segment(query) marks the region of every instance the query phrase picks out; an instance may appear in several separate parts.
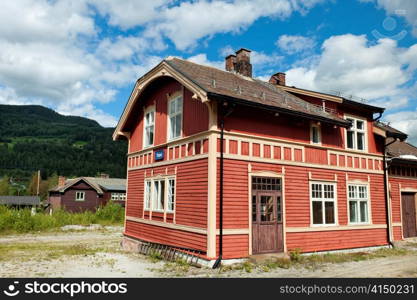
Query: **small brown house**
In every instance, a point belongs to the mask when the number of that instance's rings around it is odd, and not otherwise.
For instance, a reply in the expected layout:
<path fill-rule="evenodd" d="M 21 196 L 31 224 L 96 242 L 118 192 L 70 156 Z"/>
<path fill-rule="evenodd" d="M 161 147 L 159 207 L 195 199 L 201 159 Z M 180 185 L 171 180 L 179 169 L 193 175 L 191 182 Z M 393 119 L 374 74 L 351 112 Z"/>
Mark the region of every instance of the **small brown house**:
<path fill-rule="evenodd" d="M 70 179 L 66 179 L 60 176 L 58 185 L 49 191 L 49 196 L 48 200 L 51 210 L 64 209 L 71 212 L 77 212 L 89 210 L 94 211 L 100 206 L 107 204 L 108 201 L 112 201 L 120 204 L 123 206 L 125 205 L 126 191 L 126 180 L 117 178 L 109 178 L 105 176 L 100 177 L 81 177 Z"/>

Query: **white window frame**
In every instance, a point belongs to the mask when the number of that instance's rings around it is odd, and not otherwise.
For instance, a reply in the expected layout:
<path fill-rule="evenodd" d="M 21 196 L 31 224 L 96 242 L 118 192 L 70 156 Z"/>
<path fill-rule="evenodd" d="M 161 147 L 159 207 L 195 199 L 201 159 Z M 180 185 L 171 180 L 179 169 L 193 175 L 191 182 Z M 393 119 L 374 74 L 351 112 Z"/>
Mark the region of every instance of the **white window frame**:
<path fill-rule="evenodd" d="M 368 183 L 348 183 L 347 186 L 347 203 L 348 219 L 348 223 L 351 225 L 358 225 L 371 224 L 371 209 L 370 192 L 370 188 Z M 353 223 L 350 219 L 351 214 L 350 207 L 350 202 L 353 201 L 357 202 L 357 215 L 358 221 L 354 222 Z M 359 220 L 361 220 L 360 206 L 360 202 L 366 202 L 367 204 L 367 221 L 363 222 Z M 359 187 L 365 187 L 366 189 L 366 198 L 361 198 L 359 192 Z M 356 194 L 355 192 L 352 198 L 351 195 L 350 187 L 356 187 Z"/>
<path fill-rule="evenodd" d="M 337 182 L 319 181 L 310 181 L 310 188 L 309 192 L 310 204 L 310 227 L 321 227 L 338 226 L 338 217 L 337 194 Z M 314 184 L 323 185 L 321 186 L 328 185 L 333 186 L 333 198 L 324 198 L 324 187 L 322 187 L 322 196 L 318 198 L 313 198 L 312 193 Z M 313 202 L 317 202 L 322 202 L 322 218 L 323 224 L 314 224 L 313 209 Z M 334 212 L 334 223 L 325 223 L 325 202 L 333 202 Z"/>
<path fill-rule="evenodd" d="M 154 145 L 155 137 L 155 121 L 156 119 L 155 106 L 150 106 L 144 111 L 143 124 L 143 148 L 146 148 L 151 147 Z M 148 139 L 147 138 L 147 128 L 149 127 L 153 127 L 153 138 L 152 143 L 149 143 Z M 153 123 L 151 124 L 147 124 L 147 120 L 146 117 L 148 113 L 153 113 Z"/>
<path fill-rule="evenodd" d="M 350 129 L 345 128 L 345 149 L 350 150 L 363 152 L 367 152 L 368 150 L 368 128 L 367 119 L 351 115 L 349 115 L 345 114 L 345 119 L 347 120 L 349 119 L 353 121 L 352 127 L 348 128 Z M 363 133 L 363 143 L 364 149 L 358 149 L 357 140 L 358 133 Z M 348 145 L 348 131 L 350 131 L 354 132 L 353 143 L 353 148 L 349 148 Z M 363 122 L 364 129 L 357 129 L 357 121 L 359 121 Z"/>
<path fill-rule="evenodd" d="M 183 114 L 184 108 L 184 99 L 183 94 L 182 92 L 178 92 L 176 93 L 175 93 L 168 99 L 167 104 L 167 119 L 168 117 L 167 124 L 168 124 L 167 129 L 167 133 L 168 141 L 172 141 L 181 138 L 183 135 L 183 123 L 184 118 Z M 171 118 L 177 116 L 181 114 L 181 125 L 180 132 L 179 136 L 175 137 L 171 136 L 171 127 L 172 129 Z M 176 99 L 180 98 L 182 103 L 180 112 L 176 112 L 173 114 L 170 113 L 170 107 L 172 102 L 178 100 Z"/>
<path fill-rule="evenodd" d="M 75 196 L 75 201 L 79 201 L 80 202 L 85 201 L 85 192 L 83 191 L 76 191 Z M 82 195 L 82 197 L 79 196 Z"/>
<path fill-rule="evenodd" d="M 170 213 L 174 213 L 176 206 L 176 176 L 157 176 L 159 177 L 149 178 L 145 179 L 144 184 L 144 191 L 143 206 L 145 211 L 159 212 Z M 163 208 L 159 207 L 158 195 L 155 192 L 155 184 L 157 181 L 160 186 L 160 182 L 164 182 L 164 191 Z M 172 179 L 174 183 L 173 208 L 171 211 L 168 207 L 169 203 L 169 184 Z M 151 184 L 148 189 L 147 184 Z"/>
<path fill-rule="evenodd" d="M 167 178 L 167 193 L 166 208 L 166 212 L 172 213 L 175 211 L 176 197 L 176 179 L 173 177 L 169 177 L 171 178 Z M 173 186 L 174 192 L 172 195 L 171 191 L 170 186 L 171 188 L 171 181 L 173 181 Z M 172 209 L 170 209 L 170 205 L 172 202 Z"/>
<path fill-rule="evenodd" d="M 310 144 L 317 145 L 321 145 L 322 143 L 322 138 L 321 125 L 320 125 L 316 123 L 311 123 L 310 128 Z M 318 142 L 314 142 L 313 136 L 314 138 L 313 131 L 314 128 L 317 128 L 318 138 L 319 141 Z"/>
<path fill-rule="evenodd" d="M 113 192 L 115 193 L 111 193 L 111 200 L 114 201 L 125 201 L 126 199 L 126 193 L 121 193 Z"/>

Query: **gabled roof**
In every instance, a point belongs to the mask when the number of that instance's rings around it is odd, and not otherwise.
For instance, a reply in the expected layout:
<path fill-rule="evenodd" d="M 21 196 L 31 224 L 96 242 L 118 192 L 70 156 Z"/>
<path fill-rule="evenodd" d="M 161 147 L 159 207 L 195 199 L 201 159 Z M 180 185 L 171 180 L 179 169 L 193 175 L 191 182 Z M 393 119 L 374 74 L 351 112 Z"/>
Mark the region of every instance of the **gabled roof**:
<path fill-rule="evenodd" d="M 52 192 L 59 192 L 63 193 L 69 188 L 79 182 L 83 181 L 89 185 L 95 190 L 96 190 L 98 194 L 102 194 L 106 191 L 126 191 L 126 179 L 112 178 L 90 177 L 81 177 L 77 178 L 71 179 L 66 180 L 64 186 L 57 186 L 49 190 Z"/>
<path fill-rule="evenodd" d="M 40 197 L 38 196 L 0 196 L 0 205 L 39 205 L 40 203 Z"/>
<path fill-rule="evenodd" d="M 203 65 L 198 64 L 178 58 L 172 57 L 168 57 L 138 80 L 127 103 L 113 135 L 114 139 L 123 134 L 126 121 L 133 107 L 141 92 L 154 77 L 163 76 L 171 76 L 192 90 L 196 97 L 199 97 L 201 101 L 226 99 L 231 102 L 272 110 L 286 114 L 325 122 L 344 127 L 350 127 L 351 123 L 333 113 L 323 110 L 322 106 L 317 106 L 306 101 L 270 83 L 238 74 Z"/>
<path fill-rule="evenodd" d="M 243 103 L 272 108 L 291 114 L 301 115 L 315 119 L 319 119 L 325 122 L 336 123 L 341 126 L 349 127 L 350 123 L 336 115 L 325 111 L 321 108 L 291 94 L 268 82 L 234 73 L 207 66 L 197 64 L 189 61 L 176 58 L 165 60 L 170 66 L 194 82 L 206 92 L 209 97 L 223 96 Z"/>

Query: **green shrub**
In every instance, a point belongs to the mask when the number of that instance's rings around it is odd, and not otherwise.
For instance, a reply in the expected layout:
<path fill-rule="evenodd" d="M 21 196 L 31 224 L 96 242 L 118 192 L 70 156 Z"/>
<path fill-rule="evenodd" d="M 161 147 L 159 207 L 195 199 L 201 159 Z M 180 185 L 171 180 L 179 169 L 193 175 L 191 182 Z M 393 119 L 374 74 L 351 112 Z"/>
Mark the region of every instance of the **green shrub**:
<path fill-rule="evenodd" d="M 32 215 L 31 209 L 15 209 L 0 205 L 0 233 L 23 233 L 56 229 L 66 225 L 88 225 L 92 224 L 111 225 L 121 225 L 124 220 L 124 208 L 117 204 L 109 203 L 108 205 L 101 207 L 95 212 L 88 211 L 77 213 L 72 213 L 62 210 L 55 211 L 52 215 L 41 212 Z"/>
<path fill-rule="evenodd" d="M 297 262 L 301 260 L 301 249 L 297 248 L 293 250 L 289 253 L 291 261 Z"/>

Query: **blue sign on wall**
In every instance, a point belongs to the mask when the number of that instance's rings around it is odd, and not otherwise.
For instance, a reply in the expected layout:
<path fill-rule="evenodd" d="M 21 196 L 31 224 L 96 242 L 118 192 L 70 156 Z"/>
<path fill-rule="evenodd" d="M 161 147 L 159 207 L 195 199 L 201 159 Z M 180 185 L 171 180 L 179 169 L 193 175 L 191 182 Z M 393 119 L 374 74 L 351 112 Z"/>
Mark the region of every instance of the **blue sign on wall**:
<path fill-rule="evenodd" d="M 159 161 L 164 159 L 164 150 L 156 150 L 155 153 L 155 161 Z"/>

